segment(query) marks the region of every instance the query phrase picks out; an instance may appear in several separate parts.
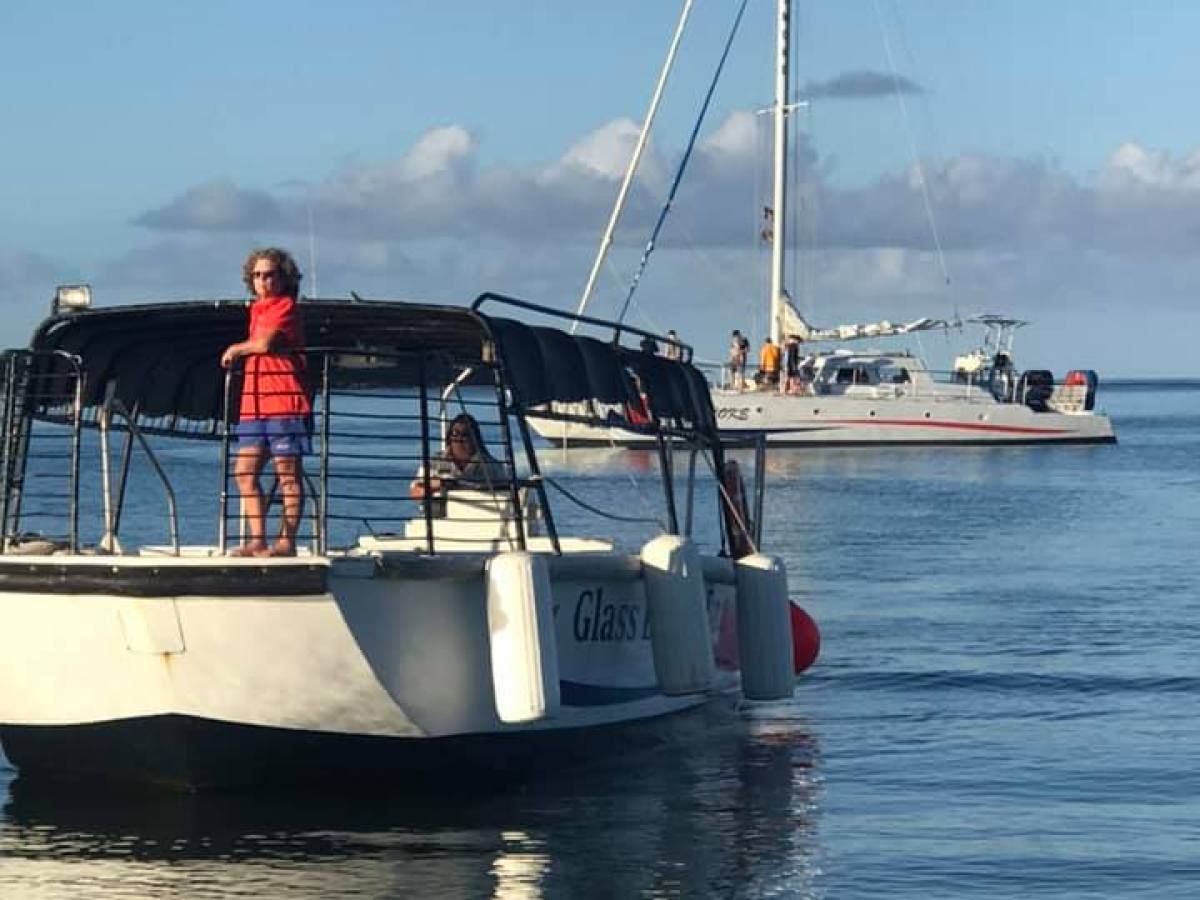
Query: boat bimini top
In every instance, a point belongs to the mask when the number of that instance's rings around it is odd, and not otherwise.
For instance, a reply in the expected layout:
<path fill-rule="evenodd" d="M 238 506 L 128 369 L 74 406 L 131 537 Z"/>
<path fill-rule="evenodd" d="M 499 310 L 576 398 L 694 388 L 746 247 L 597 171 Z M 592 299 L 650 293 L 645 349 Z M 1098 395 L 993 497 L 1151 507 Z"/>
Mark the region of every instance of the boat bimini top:
<path fill-rule="evenodd" d="M 579 404 L 573 415 L 607 417 L 613 408 L 647 404 L 655 422 L 632 421 L 628 427 L 695 438 L 715 435 L 715 420 L 704 377 L 690 365 L 620 344 L 621 335 L 648 337 L 639 329 L 588 320 L 614 329 L 607 341 L 479 312 L 484 303 L 504 304 L 551 316 L 562 313 L 495 294 L 484 294 L 469 308 L 391 301 L 302 300 L 308 355 L 329 358 L 339 381 L 363 388 L 457 382 L 461 386 L 492 384 L 497 376 L 506 388 L 511 411 L 523 411 L 554 402 Z M 75 311 L 53 316 L 38 328 L 30 347 L 34 375 L 66 385 L 71 370 L 84 371 L 80 397 L 86 420 L 114 399 L 134 414 L 142 432 L 219 437 L 223 419 L 225 376 L 216 362 L 225 347 L 245 337 L 247 301 L 218 301 L 139 305 Z M 42 397 L 40 412 L 51 415 L 56 405 L 51 394 Z M 538 415 L 554 417 L 544 408 Z"/>

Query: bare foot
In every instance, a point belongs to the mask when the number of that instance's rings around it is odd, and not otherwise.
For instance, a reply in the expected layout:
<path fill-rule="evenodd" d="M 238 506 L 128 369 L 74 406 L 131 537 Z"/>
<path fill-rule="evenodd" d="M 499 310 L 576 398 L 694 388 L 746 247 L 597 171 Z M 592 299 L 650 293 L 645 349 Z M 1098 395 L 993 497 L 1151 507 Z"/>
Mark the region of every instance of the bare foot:
<path fill-rule="evenodd" d="M 270 552 L 264 541 L 251 541 L 228 552 L 229 557 L 235 557 L 242 558 L 267 556 Z"/>
<path fill-rule="evenodd" d="M 295 546 L 293 542 L 280 538 L 271 547 L 266 555 L 273 557 L 291 557 L 296 555 Z"/>

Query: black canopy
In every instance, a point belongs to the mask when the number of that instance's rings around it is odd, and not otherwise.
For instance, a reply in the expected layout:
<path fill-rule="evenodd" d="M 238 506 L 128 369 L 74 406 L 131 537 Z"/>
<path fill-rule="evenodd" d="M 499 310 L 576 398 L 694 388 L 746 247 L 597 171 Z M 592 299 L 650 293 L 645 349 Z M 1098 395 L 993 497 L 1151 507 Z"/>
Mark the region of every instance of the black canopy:
<path fill-rule="evenodd" d="M 490 382 L 497 370 L 514 406 L 523 410 L 552 403 L 617 404 L 637 402 L 639 389 L 659 420 L 673 427 L 715 433 L 715 420 L 704 378 L 693 366 L 598 340 L 457 307 L 390 301 L 307 300 L 302 302 L 309 352 L 333 351 L 339 377 L 368 385 L 420 385 L 447 383 L 471 366 L 475 371 L 470 383 Z M 32 340 L 35 370 L 44 375 L 68 371 L 72 366 L 64 357 L 46 354 L 56 350 L 82 361 L 84 407 L 97 408 L 111 395 L 146 419 L 216 423 L 221 415 L 224 374 L 217 361 L 225 347 L 246 337 L 248 301 L 219 300 L 89 309 L 51 317 L 40 326 Z"/>

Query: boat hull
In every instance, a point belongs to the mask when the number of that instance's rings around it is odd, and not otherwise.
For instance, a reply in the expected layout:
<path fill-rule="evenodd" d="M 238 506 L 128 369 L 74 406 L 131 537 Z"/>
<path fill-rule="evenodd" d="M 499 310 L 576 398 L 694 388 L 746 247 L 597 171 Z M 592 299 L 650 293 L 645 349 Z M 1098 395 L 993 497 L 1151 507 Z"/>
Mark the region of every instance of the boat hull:
<path fill-rule="evenodd" d="M 256 726 L 183 715 L 146 716 L 114 721 L 53 726 L 0 726 L 0 740 L 10 761 L 28 782 L 78 781 L 135 784 L 188 793 L 296 785 L 381 787 L 396 793 L 426 794 L 482 786 L 500 786 L 557 768 L 619 758 L 636 748 L 649 749 L 671 740 L 679 729 L 729 718 L 732 694 L 716 694 L 695 701 L 676 713 L 602 725 L 523 732 L 468 734 L 429 739 L 350 734 Z"/>
<path fill-rule="evenodd" d="M 1016 403 L 884 398 L 876 400 L 844 397 L 792 396 L 769 392 L 714 392 L 713 401 L 722 438 L 753 439 L 762 436 L 771 447 L 858 447 L 912 445 L 939 446 L 1005 446 L 1055 444 L 1109 444 L 1117 442 L 1109 417 L 1098 413 L 1038 412 Z M 654 446 L 645 436 L 621 429 L 529 418 L 531 424 L 542 437 L 556 446 Z"/>
<path fill-rule="evenodd" d="M 710 704 L 737 689 L 737 672 L 725 669 L 707 690 L 669 696 L 658 685 L 640 559 L 617 553 L 582 553 L 549 560 L 560 701 L 531 721 L 501 721 L 492 662 L 483 553 L 436 558 L 386 552 L 338 560 L 250 560 L 125 557 L 0 558 L 0 741 L 9 760 L 25 775 L 136 781 L 188 790 L 358 777 L 406 781 L 427 772 L 445 779 L 484 778 L 609 754 L 608 737 L 628 741 L 638 730 L 654 734 L 661 721 Z M 708 584 L 709 619 L 718 624 L 734 590 L 727 560 L 710 560 L 722 576 Z M 205 587 L 204 595 L 187 592 L 188 583 Z"/>

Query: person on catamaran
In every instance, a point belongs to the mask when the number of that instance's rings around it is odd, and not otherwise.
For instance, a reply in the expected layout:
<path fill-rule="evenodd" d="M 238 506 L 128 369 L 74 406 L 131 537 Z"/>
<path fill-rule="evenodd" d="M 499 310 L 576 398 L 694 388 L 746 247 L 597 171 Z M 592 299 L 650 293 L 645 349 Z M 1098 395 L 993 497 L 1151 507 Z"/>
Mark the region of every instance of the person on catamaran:
<path fill-rule="evenodd" d="M 769 386 L 778 385 L 779 381 L 781 364 L 781 350 L 768 335 L 760 351 L 759 369 L 756 375 L 756 381 L 761 386 Z"/>
<path fill-rule="evenodd" d="M 745 385 L 745 371 L 748 359 L 749 347 L 749 342 L 738 329 L 733 329 L 731 336 L 729 355 L 729 365 L 731 380 L 731 387 L 740 391 Z"/>
<path fill-rule="evenodd" d="M 672 329 L 667 332 L 667 341 L 664 354 L 667 359 L 677 361 L 682 358 L 682 350 L 678 342 L 678 334 Z"/>
<path fill-rule="evenodd" d="M 311 403 L 306 384 L 303 317 L 298 301 L 301 274 L 292 256 L 278 247 L 252 250 L 243 266 L 243 281 L 254 298 L 250 306 L 248 338 L 226 348 L 219 361 L 223 368 L 232 368 L 238 360 L 244 360 L 239 419 L 235 430 L 240 447 L 233 473 L 241 496 L 245 528 L 242 545 L 230 552 L 235 556 L 293 556 L 304 503 L 302 457 L 311 451 Z M 266 507 L 260 477 L 268 456 L 272 461 L 283 503 L 279 536 L 270 546 L 266 542 Z"/>
<path fill-rule="evenodd" d="M 780 383 L 780 391 L 791 393 L 799 391 L 800 357 L 800 340 L 794 335 L 788 335 L 784 340 L 782 349 L 783 361 L 783 372 L 784 376 Z"/>
<path fill-rule="evenodd" d="M 430 458 L 429 487 L 430 496 L 437 497 L 450 487 L 461 487 L 482 490 L 496 490 L 506 485 L 508 478 L 504 465 L 489 454 L 485 446 L 477 419 L 463 412 L 452 420 L 447 431 L 444 450 Z M 413 500 L 422 500 L 426 497 L 425 470 L 423 465 L 410 485 L 409 494 Z M 435 504 L 435 515 L 439 514 L 439 505 Z"/>

